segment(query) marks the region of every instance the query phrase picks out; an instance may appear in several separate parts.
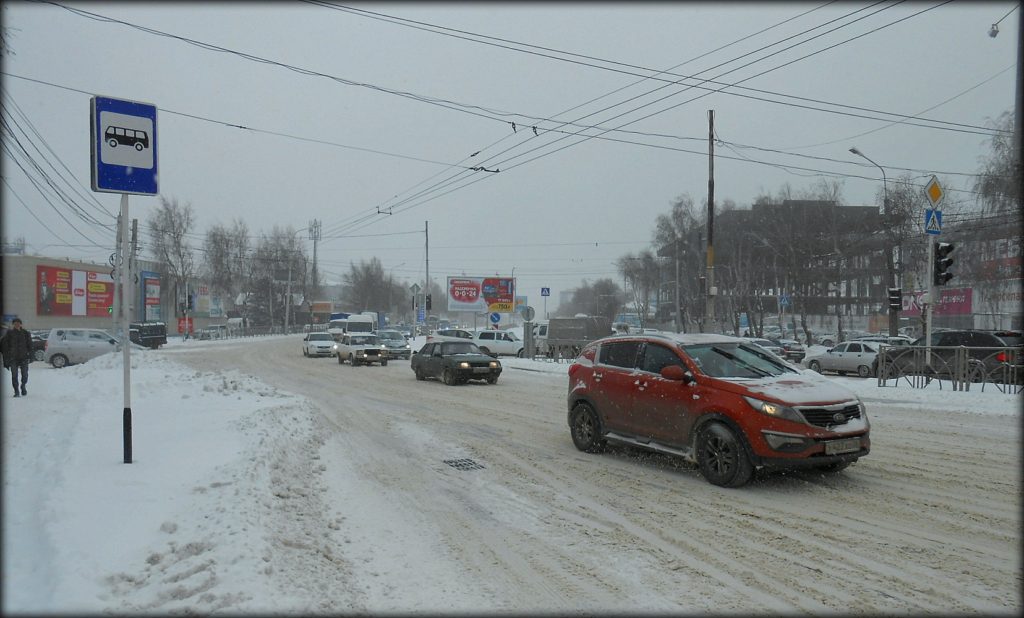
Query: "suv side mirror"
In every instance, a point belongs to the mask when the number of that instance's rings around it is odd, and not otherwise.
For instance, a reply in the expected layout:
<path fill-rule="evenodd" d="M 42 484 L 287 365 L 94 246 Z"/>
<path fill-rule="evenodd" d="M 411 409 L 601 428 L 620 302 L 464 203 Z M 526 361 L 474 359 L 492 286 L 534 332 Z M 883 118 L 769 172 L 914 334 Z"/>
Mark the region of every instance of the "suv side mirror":
<path fill-rule="evenodd" d="M 695 381 L 691 372 L 690 372 L 680 365 L 669 365 L 662 368 L 659 374 L 666 379 L 676 381 L 682 381 L 687 384 L 691 384 Z"/>

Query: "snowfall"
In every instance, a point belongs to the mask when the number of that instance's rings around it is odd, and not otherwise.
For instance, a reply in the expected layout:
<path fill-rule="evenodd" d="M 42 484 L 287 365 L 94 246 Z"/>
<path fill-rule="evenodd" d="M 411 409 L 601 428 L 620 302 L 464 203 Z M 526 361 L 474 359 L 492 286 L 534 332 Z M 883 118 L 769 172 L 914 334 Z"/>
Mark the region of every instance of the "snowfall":
<path fill-rule="evenodd" d="M 250 463 L 269 434 L 309 432 L 310 410 L 302 395 L 272 387 L 234 369 L 200 372 L 184 363 L 181 352 L 224 343 L 173 340 L 160 351 L 133 350 L 131 358 L 132 461 L 124 463 L 123 405 L 124 389 L 123 357 L 119 352 L 59 370 L 39 362 L 31 363 L 27 397 L 13 398 L 8 371 L 3 372 L 3 613 L 142 613 L 289 612 L 368 613 L 409 610 L 435 613 L 462 606 L 450 598 L 466 588 L 455 573 L 409 591 L 408 605 L 401 598 L 376 605 L 372 594 L 361 608 L 321 608 L 304 599 L 315 592 L 297 590 L 291 599 L 265 581 L 279 566 L 247 539 L 261 534 L 266 506 L 247 497 L 265 492 L 275 468 L 254 468 Z M 857 394 L 876 402 L 892 398 L 928 409 L 954 409 L 980 415 L 1020 415 L 1021 395 L 1005 395 L 993 389 L 955 392 L 949 388 L 883 389 L 872 379 L 835 378 Z M 366 557 L 364 570 L 347 574 L 356 581 L 376 576 L 403 559 L 400 550 L 378 551 L 387 541 L 346 533 L 347 523 L 342 516 L 330 523 L 331 534 L 342 535 L 351 555 Z M 355 478 L 346 479 L 344 466 L 332 470 L 332 485 L 345 488 L 347 502 L 362 505 L 364 521 L 377 518 L 409 529 L 397 531 L 397 537 L 415 536 L 417 520 L 398 517 L 372 495 L 373 486 Z M 547 373 L 565 374 L 568 364 L 520 359 L 502 359 L 508 373 L 527 379 Z M 214 562 L 219 572 L 197 589 L 174 585 Z M 1019 591 L 1009 593 L 1019 611 Z M 143 585 L 159 578 L 161 585 Z"/>

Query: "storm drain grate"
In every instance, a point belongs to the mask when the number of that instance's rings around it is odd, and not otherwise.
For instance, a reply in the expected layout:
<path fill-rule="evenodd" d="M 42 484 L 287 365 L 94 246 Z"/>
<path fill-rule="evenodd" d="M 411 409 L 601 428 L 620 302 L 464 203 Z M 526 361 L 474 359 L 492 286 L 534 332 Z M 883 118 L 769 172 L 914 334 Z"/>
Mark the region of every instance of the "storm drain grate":
<path fill-rule="evenodd" d="M 443 460 L 444 463 L 461 471 L 479 469 L 484 469 L 485 467 L 471 459 L 465 458 L 460 459 L 453 459 Z"/>

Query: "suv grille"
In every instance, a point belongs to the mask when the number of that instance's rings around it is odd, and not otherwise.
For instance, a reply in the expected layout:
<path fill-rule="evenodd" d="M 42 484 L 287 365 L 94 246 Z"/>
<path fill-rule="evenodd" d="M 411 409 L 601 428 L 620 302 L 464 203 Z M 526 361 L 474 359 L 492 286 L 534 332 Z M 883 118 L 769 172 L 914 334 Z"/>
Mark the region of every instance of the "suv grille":
<path fill-rule="evenodd" d="M 860 418 L 860 408 L 856 403 L 843 406 L 815 407 L 802 408 L 798 407 L 797 409 L 805 418 L 810 424 L 821 427 L 825 427 L 844 424 L 854 418 Z M 836 413 L 841 413 L 844 417 L 843 422 L 838 422 L 833 418 Z"/>

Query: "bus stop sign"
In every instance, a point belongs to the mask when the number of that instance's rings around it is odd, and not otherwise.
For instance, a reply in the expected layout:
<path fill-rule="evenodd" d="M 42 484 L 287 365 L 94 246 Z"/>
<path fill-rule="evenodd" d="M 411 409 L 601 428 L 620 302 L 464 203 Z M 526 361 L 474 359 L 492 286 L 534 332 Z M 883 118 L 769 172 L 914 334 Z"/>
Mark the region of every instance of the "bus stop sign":
<path fill-rule="evenodd" d="M 127 194 L 158 195 L 157 138 L 157 111 L 155 105 L 96 96 L 90 100 L 91 170 L 92 191 Z"/>

